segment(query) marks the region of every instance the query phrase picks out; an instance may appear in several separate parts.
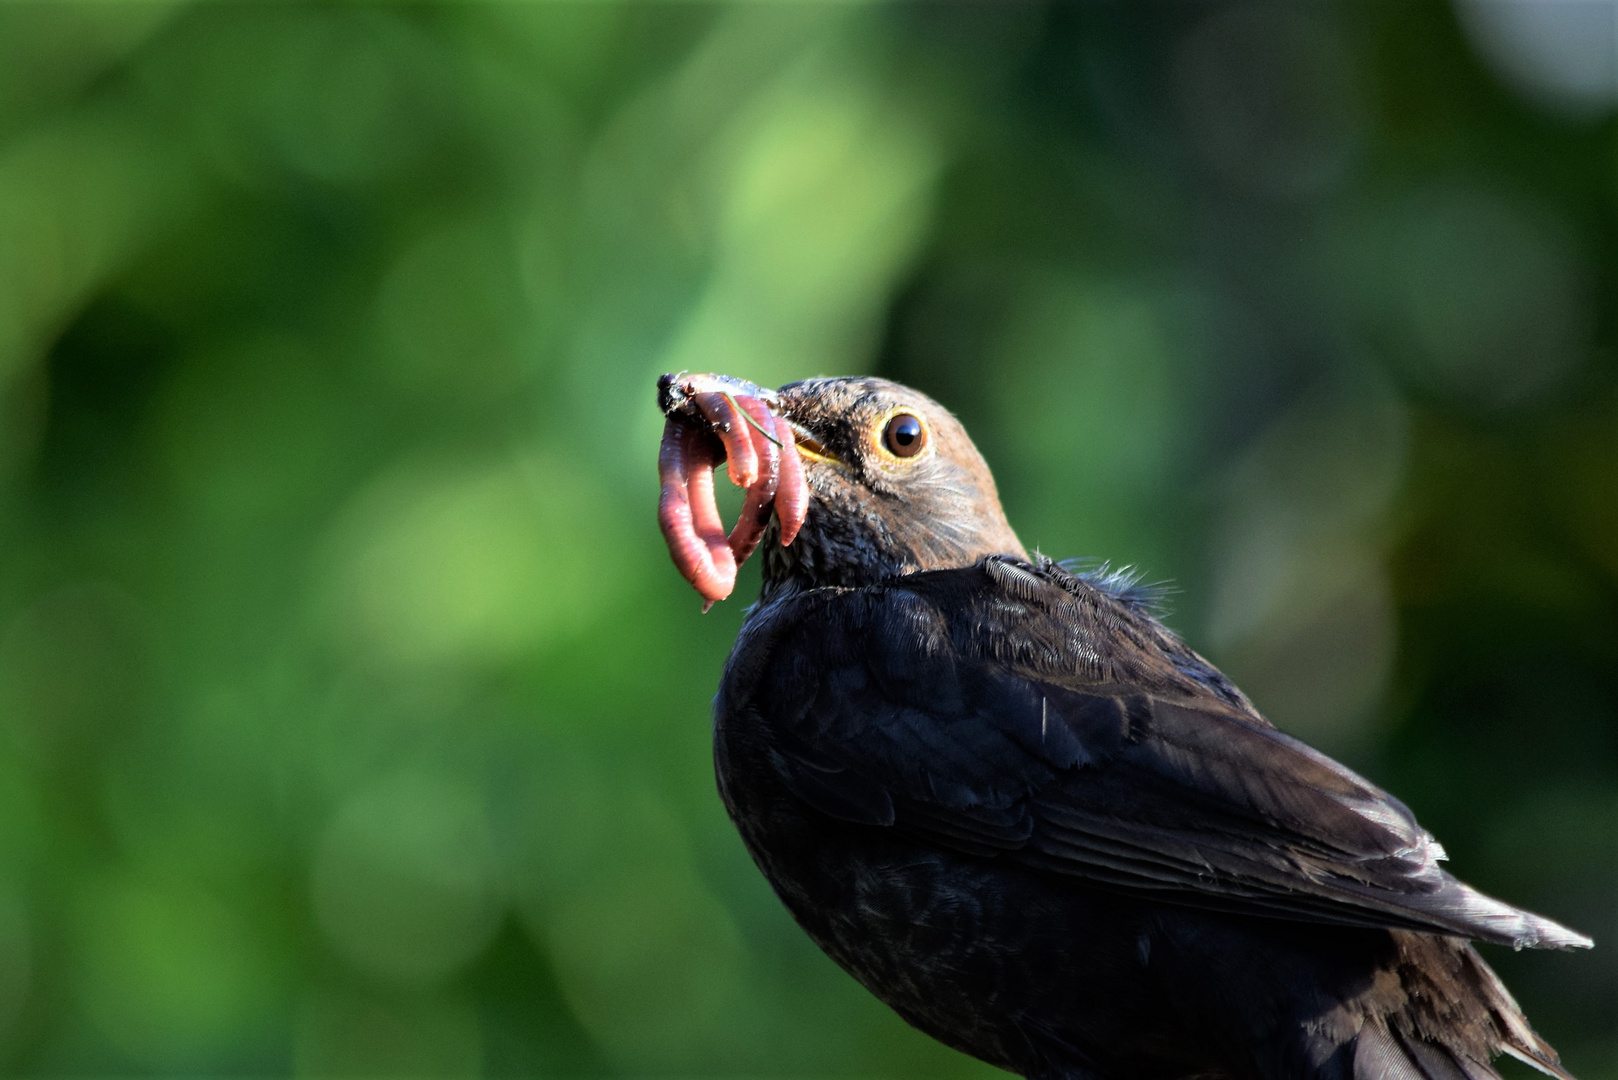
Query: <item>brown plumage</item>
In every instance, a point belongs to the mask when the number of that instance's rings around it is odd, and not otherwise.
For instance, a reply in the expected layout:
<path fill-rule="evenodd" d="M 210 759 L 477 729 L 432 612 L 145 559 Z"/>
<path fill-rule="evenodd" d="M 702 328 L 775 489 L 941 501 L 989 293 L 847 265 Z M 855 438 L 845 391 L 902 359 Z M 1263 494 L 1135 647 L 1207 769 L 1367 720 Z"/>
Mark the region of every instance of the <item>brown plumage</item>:
<path fill-rule="evenodd" d="M 715 751 L 721 794 L 750 851 L 795 918 L 834 959 L 913 1024 L 952 1046 L 1030 1078 L 1483 1080 L 1503 1052 L 1560 1078 L 1568 1076 L 1467 938 L 1523 947 L 1588 947 L 1583 935 L 1478 893 L 1443 871 L 1441 847 L 1390 794 L 1270 726 L 1237 688 L 1153 618 L 1149 597 L 1126 579 L 1029 558 L 1004 518 L 989 471 L 957 420 L 925 395 L 880 379 L 819 379 L 746 395 L 789 424 L 803 467 L 803 525 L 789 546 L 771 528 L 764 538 L 764 586 L 727 664 L 716 706 Z M 676 438 L 696 427 L 714 461 L 722 445 L 666 376 L 662 401 Z M 688 386 L 751 386 L 716 376 L 684 377 Z M 672 547 L 692 539 L 666 527 Z"/>

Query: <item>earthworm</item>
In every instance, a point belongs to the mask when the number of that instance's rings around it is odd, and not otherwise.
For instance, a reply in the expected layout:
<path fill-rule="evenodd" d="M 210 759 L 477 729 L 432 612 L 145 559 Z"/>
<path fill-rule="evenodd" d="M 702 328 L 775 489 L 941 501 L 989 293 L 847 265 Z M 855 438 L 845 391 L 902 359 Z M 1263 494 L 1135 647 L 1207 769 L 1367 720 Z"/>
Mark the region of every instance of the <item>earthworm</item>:
<path fill-rule="evenodd" d="M 729 474 L 733 484 L 749 489 L 758 479 L 759 461 L 750 429 L 734 399 L 722 392 L 693 393 L 691 399 L 703 416 L 712 426 L 725 448 Z"/>
<path fill-rule="evenodd" d="M 671 418 L 667 420 L 658 458 L 661 490 L 658 512 L 659 524 L 676 567 L 705 600 L 704 612 L 716 601 L 726 598 L 734 588 L 737 566 L 719 516 L 713 490 L 714 457 L 707 433 L 695 426 Z"/>
<path fill-rule="evenodd" d="M 739 396 L 732 401 L 753 423 L 747 425 L 750 446 L 761 460 L 758 474 L 747 490 L 738 520 L 729 537 L 729 544 L 738 567 L 750 556 L 763 536 L 771 514 L 781 474 L 782 456 L 771 432 L 775 426 L 775 419 L 767 407 L 757 399 L 749 396 Z"/>
<path fill-rule="evenodd" d="M 801 460 L 796 449 L 795 436 L 790 423 L 784 416 L 775 416 L 774 421 L 775 434 L 781 445 L 780 458 L 780 474 L 775 497 L 775 511 L 780 523 L 780 542 L 783 547 L 791 544 L 805 520 L 808 500 L 808 492 Z"/>

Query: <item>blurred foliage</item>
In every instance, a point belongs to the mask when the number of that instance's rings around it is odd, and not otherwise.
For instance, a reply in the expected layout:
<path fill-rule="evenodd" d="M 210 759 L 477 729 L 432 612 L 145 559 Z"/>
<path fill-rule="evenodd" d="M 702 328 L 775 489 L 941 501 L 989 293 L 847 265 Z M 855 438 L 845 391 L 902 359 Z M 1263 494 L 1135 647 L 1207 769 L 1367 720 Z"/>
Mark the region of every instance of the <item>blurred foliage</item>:
<path fill-rule="evenodd" d="M 1595 935 L 1593 955 L 1490 955 L 1584 1080 L 1618 1076 L 1618 376 L 1613 301 L 1618 255 L 1610 5 L 1492 3 L 974 5 L 201 5 L 138 2 L 0 6 L 0 1062 L 13 1075 L 984 1075 L 990 1071 L 912 1033 L 815 951 L 781 911 L 723 819 L 707 759 L 707 706 L 745 600 L 701 618 L 654 528 L 655 374 L 683 367 L 779 381 L 871 369 L 915 384 L 957 408 L 997 470 L 1014 524 L 1042 551 L 1130 562 L 1181 587 L 1174 625 L 1233 674 L 1277 721 L 1391 785 L 1447 844 L 1461 876 Z"/>

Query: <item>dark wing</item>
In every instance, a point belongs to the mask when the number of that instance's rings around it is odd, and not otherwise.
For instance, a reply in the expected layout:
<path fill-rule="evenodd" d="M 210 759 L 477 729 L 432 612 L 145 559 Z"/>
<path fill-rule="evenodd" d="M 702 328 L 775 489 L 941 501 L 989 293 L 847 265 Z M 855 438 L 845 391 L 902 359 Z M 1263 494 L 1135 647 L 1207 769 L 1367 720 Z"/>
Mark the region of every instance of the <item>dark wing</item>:
<path fill-rule="evenodd" d="M 1190 904 L 1302 920 L 1443 932 L 1517 946 L 1589 946 L 1587 937 L 1480 894 L 1441 870 L 1442 850 L 1401 803 L 1351 771 L 1267 724 L 1222 677 L 1147 615 L 1057 568 L 991 560 L 976 567 L 912 575 L 884 588 L 806 593 L 765 616 L 737 652 L 753 656 L 728 675 L 720 711 L 743 707 L 764 730 L 779 777 L 799 797 L 832 817 L 897 828 L 964 853 L 1010 859 L 1047 872 Z"/>

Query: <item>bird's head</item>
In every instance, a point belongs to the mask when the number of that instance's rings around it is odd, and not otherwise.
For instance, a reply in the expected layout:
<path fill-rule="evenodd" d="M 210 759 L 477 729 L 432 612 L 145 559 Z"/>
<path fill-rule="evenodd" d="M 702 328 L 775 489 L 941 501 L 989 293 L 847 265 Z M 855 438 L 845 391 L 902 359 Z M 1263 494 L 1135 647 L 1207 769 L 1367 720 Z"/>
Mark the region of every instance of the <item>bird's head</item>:
<path fill-rule="evenodd" d="M 765 591 L 790 582 L 803 585 L 861 585 L 880 578 L 918 571 L 966 566 L 989 554 L 1025 555 L 1005 517 L 991 472 L 962 425 L 947 409 L 920 392 L 887 380 L 875 378 L 824 378 L 792 383 L 780 389 L 780 412 L 792 423 L 810 497 L 804 524 L 792 546 L 771 542 L 765 549 Z"/>
<path fill-rule="evenodd" d="M 879 378 L 817 378 L 789 384 L 773 392 L 721 377 L 696 376 L 690 386 L 700 389 L 708 378 L 736 388 L 729 398 L 738 421 L 765 411 L 790 429 L 790 437 L 764 441 L 762 425 L 752 422 L 741 432 L 765 461 L 774 452 L 793 454 L 800 467 L 777 468 L 780 490 L 771 489 L 777 517 L 764 532 L 764 599 L 782 590 L 830 585 L 857 586 L 911 572 L 966 566 L 991 553 L 1027 557 L 1005 517 L 991 473 L 965 429 L 948 410 L 919 391 Z M 707 436 L 715 452 L 730 456 L 734 480 L 736 458 L 749 452 L 712 414 L 707 416 L 666 390 L 659 396 L 673 432 L 677 425 L 706 420 L 717 439 Z M 803 491 L 789 490 L 801 470 Z M 794 537 L 792 525 L 800 512 L 802 522 Z M 672 551 L 677 543 L 666 520 Z M 665 468 L 665 504 L 670 488 Z"/>

